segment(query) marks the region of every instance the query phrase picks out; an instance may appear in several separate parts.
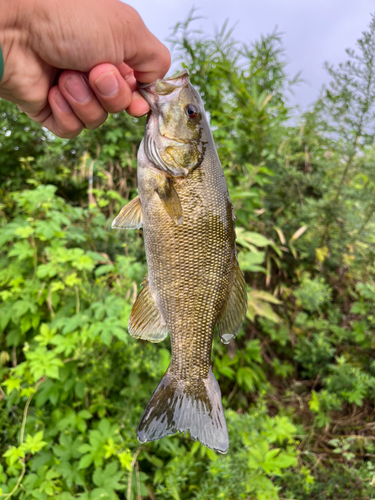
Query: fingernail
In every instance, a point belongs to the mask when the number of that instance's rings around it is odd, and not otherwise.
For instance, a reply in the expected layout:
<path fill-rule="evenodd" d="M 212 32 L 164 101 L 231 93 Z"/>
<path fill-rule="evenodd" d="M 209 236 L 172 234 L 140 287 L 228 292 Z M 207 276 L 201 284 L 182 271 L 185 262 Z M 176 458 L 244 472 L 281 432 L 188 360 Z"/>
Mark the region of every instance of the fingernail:
<path fill-rule="evenodd" d="M 116 95 L 118 91 L 119 87 L 118 81 L 116 77 L 113 72 L 107 72 L 99 76 L 95 82 L 95 86 L 102 95 L 106 97 L 110 97 Z"/>
<path fill-rule="evenodd" d="M 66 81 L 65 87 L 68 92 L 77 102 L 82 103 L 86 101 L 91 97 L 91 93 L 84 78 L 80 75 L 73 75 Z"/>
<path fill-rule="evenodd" d="M 131 78 L 135 80 L 134 73 L 133 71 L 127 74 L 123 77 L 125 81 L 126 81 Z"/>
<path fill-rule="evenodd" d="M 54 98 L 57 105 L 62 111 L 68 113 L 72 112 L 72 109 L 69 104 L 62 95 L 59 91 L 57 91 Z"/>

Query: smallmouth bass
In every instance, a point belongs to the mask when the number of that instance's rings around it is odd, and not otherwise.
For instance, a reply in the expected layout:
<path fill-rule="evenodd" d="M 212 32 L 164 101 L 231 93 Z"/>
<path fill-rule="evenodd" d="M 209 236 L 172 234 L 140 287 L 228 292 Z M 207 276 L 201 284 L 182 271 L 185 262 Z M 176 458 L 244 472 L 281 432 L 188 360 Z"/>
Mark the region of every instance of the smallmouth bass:
<path fill-rule="evenodd" d="M 191 438 L 220 453 L 226 453 L 229 446 L 228 432 L 222 405 L 220 388 L 212 371 L 210 359 L 215 324 L 222 342 L 229 343 L 240 329 L 246 313 L 247 305 L 246 285 L 237 260 L 233 210 L 223 172 L 200 96 L 189 82 L 188 72 L 184 70 L 177 75 L 146 85 L 139 85 L 139 91 L 152 107 L 147 119 L 145 134 L 138 153 L 138 196 L 124 207 L 114 221 L 111 227 L 125 229 L 143 229 L 148 271 L 148 276 L 133 306 L 129 320 L 128 331 L 133 337 L 160 343 L 170 332 L 172 352 L 171 363 L 147 405 L 138 428 L 137 437 L 141 443 L 152 441 L 177 432 L 190 432 Z"/>

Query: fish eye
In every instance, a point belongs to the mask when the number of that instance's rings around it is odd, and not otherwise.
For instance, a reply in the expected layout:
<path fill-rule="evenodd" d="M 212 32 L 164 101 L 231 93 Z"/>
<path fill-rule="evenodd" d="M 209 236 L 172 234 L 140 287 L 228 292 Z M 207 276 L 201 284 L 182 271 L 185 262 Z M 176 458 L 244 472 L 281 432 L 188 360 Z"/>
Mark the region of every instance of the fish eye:
<path fill-rule="evenodd" d="M 198 114 L 199 114 L 199 110 L 198 106 L 192 103 L 190 104 L 188 104 L 185 108 L 185 112 L 187 116 L 189 119 L 193 119 L 197 118 Z"/>

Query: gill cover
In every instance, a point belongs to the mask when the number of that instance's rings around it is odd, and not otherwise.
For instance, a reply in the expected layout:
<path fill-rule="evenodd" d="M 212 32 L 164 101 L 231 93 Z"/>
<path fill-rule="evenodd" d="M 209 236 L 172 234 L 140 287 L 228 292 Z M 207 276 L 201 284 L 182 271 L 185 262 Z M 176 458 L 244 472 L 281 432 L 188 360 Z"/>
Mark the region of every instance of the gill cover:
<path fill-rule="evenodd" d="M 187 69 L 177 75 L 145 85 L 137 84 L 140 92 L 150 105 L 151 109 L 147 119 L 144 146 L 146 155 L 150 162 L 161 170 L 174 177 L 186 177 L 190 171 L 200 165 L 204 157 L 207 141 L 206 132 L 209 128 L 204 111 L 204 107 L 199 95 L 190 83 Z"/>

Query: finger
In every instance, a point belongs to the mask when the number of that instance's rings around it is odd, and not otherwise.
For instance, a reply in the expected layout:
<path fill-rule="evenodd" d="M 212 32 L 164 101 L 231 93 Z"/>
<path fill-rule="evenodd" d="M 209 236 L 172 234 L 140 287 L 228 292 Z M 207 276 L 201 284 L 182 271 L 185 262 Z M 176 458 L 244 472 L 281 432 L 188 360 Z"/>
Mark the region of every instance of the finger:
<path fill-rule="evenodd" d="M 102 64 L 97 66 L 90 72 L 89 79 L 91 85 L 98 99 L 106 111 L 113 113 L 120 112 L 126 109 L 129 114 L 136 117 L 145 115 L 150 109 L 149 105 L 145 99 L 136 91 L 137 87 L 133 70 L 123 62 L 118 68 L 109 64 Z"/>
<path fill-rule="evenodd" d="M 89 84 L 86 77 L 81 72 L 66 70 L 60 75 L 58 83 L 59 88 L 62 95 L 71 107 L 75 114 L 83 123 L 85 127 L 91 129 L 99 127 L 100 125 L 104 123 L 107 117 L 107 113 L 99 102 Z"/>
<path fill-rule="evenodd" d="M 130 104 L 126 109 L 126 112 L 130 115 L 134 117 L 141 117 L 148 113 L 148 112 L 150 108 L 148 104 L 145 105 L 145 100 L 138 91 L 134 91 L 132 95 L 132 100 Z"/>
<path fill-rule="evenodd" d="M 136 79 L 134 75 L 134 71 L 131 67 L 124 63 L 123 63 L 118 66 L 119 71 L 124 80 L 128 83 L 129 86 L 132 91 L 133 92 L 137 90 L 137 84 Z"/>
<path fill-rule="evenodd" d="M 134 71 L 130 67 L 123 62 L 119 67 L 119 71 L 126 81 L 132 91 L 132 100 L 130 104 L 126 109 L 126 112 L 132 116 L 137 117 L 143 116 L 149 112 L 150 108 L 149 104 L 147 102 L 137 90 L 137 84 L 136 79 L 134 75 Z"/>
<path fill-rule="evenodd" d="M 39 113 L 26 113 L 31 119 L 45 127 L 60 138 L 73 138 L 79 135 L 83 128 L 83 124 L 74 113 L 72 109 L 62 95 L 57 86 L 55 86 L 48 92 L 48 103 Z"/>
<path fill-rule="evenodd" d="M 128 67 L 125 64 L 121 65 L 121 70 L 110 64 L 100 64 L 91 70 L 89 77 L 90 84 L 97 98 L 102 106 L 107 112 L 112 113 L 120 112 L 128 108 L 132 101 L 132 90 L 135 89 L 135 79 L 133 71 Z M 144 105 L 140 112 L 144 114 L 148 112 L 149 106 L 145 100 Z"/>
<path fill-rule="evenodd" d="M 51 108 L 52 114 L 49 125 L 53 126 L 54 130 L 48 127 L 46 127 L 60 137 L 67 138 L 72 138 L 78 136 L 84 126 L 82 122 L 75 114 L 73 110 L 60 91 L 58 86 L 54 86 L 50 91 L 48 96 L 48 100 Z M 58 133 L 54 132 L 55 129 Z"/>

